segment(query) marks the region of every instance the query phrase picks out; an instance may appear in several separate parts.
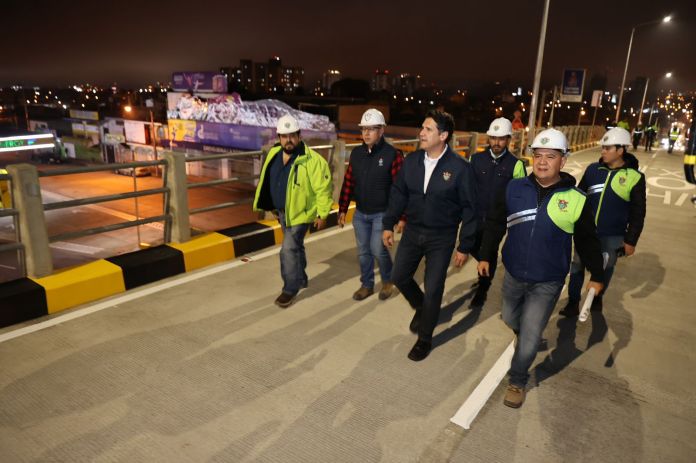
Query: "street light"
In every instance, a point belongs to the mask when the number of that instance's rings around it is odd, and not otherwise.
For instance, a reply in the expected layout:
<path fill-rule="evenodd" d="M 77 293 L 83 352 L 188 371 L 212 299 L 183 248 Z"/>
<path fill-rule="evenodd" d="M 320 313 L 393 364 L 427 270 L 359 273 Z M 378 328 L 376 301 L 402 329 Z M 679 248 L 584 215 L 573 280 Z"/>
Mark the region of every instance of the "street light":
<path fill-rule="evenodd" d="M 130 105 L 126 105 L 124 108 L 124 110 L 126 113 L 130 113 L 132 111 L 132 107 Z"/>
<path fill-rule="evenodd" d="M 538 46 L 537 57 L 535 71 L 535 75 L 532 93 L 532 100 L 530 104 L 530 112 L 528 120 L 527 135 L 527 141 L 533 140 L 535 133 L 536 112 L 539 99 L 539 90 L 542 66 L 546 32 L 548 20 L 548 16 L 550 4 L 550 0 L 546 0 L 545 3 L 543 16 Z"/>
<path fill-rule="evenodd" d="M 618 123 L 620 117 L 620 113 L 622 102 L 626 77 L 632 46 L 633 39 L 635 31 L 637 28 L 658 23 L 667 23 L 671 21 L 671 16 L 665 16 L 662 20 L 657 20 L 641 23 L 633 27 L 630 38 L 629 43 L 624 71 L 620 90 L 619 97 L 615 119 Z"/>
<path fill-rule="evenodd" d="M 645 84 L 644 93 L 641 104 L 639 113 L 638 114 L 637 125 L 640 125 L 641 122 L 644 105 L 647 93 L 647 90 L 650 79 L 648 77 Z M 672 76 L 672 72 L 668 72 L 663 76 L 666 78 L 671 78 Z M 650 123 L 652 118 L 653 105 L 650 110 L 651 114 L 650 119 Z M 665 21 L 666 22 L 669 20 Z"/>

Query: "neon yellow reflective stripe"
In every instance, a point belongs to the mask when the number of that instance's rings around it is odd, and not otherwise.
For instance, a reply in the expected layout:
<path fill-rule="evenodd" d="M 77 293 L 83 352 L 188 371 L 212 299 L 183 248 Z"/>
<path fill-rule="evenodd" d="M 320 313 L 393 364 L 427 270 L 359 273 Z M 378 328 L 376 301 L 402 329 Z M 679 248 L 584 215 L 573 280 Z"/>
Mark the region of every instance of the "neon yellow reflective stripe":
<path fill-rule="evenodd" d="M 684 164 L 687 165 L 696 165 L 696 155 L 685 155 L 684 160 Z"/>
<path fill-rule="evenodd" d="M 611 181 L 611 187 L 614 192 L 625 201 L 629 201 L 632 188 L 637 184 L 641 177 L 640 173 L 639 173 L 633 169 L 623 169 L 616 172 Z"/>
<path fill-rule="evenodd" d="M 586 200 L 586 196 L 575 189 L 571 189 L 566 191 L 556 193 L 552 196 L 547 205 L 547 212 L 553 223 L 568 234 L 574 234 L 574 226 L 580 216 Z"/>
<path fill-rule="evenodd" d="M 522 162 L 523 161 L 518 160 L 515 165 L 513 173 L 513 178 L 518 179 L 516 178 L 521 178 L 526 177 L 526 171 Z"/>

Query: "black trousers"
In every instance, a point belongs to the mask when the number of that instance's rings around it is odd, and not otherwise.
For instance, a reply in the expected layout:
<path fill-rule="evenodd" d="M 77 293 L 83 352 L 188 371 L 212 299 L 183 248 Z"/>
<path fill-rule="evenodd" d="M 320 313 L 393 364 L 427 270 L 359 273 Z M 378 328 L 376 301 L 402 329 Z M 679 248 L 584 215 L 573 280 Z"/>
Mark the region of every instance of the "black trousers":
<path fill-rule="evenodd" d="M 493 261 L 489 262 L 489 277 L 484 277 L 479 275 L 479 285 L 485 289 L 488 289 L 495 274 L 497 266 L 497 258 Z M 475 239 L 475 244 L 473 250 L 471 254 L 477 261 L 481 261 L 480 251 L 484 230 L 482 225 L 477 228 Z"/>
<path fill-rule="evenodd" d="M 419 338 L 431 342 L 434 329 L 437 324 L 443 295 L 446 276 L 456 241 L 457 229 L 435 229 L 417 228 L 409 224 L 405 230 L 398 247 L 392 272 L 392 279 L 394 283 L 412 307 L 420 313 L 419 330 Z M 421 290 L 413 277 L 420 263 L 425 257 L 425 272 L 424 285 L 425 291 Z"/>

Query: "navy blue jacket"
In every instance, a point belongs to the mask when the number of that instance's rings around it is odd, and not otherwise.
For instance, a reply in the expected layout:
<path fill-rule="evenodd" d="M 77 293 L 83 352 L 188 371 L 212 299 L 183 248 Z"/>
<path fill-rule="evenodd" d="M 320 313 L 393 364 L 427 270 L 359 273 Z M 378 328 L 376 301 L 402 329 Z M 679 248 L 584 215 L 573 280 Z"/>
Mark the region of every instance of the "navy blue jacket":
<path fill-rule="evenodd" d="M 561 171 L 561 181 L 546 188 L 539 186 L 532 174 L 524 179 L 512 179 L 503 193 L 498 196 L 487 217 L 481 252 L 482 260 L 490 262 L 496 258 L 499 245 L 507 229 L 508 237 L 503 248 L 503 262 L 507 271 L 517 280 L 533 283 L 564 280 L 568 272 L 572 255 L 572 238 L 580 257 L 592 274 L 591 281 L 602 282 L 604 276 L 600 243 L 595 230 L 591 209 L 583 193 L 574 188 L 575 179 L 570 175 Z"/>
<path fill-rule="evenodd" d="M 425 150 L 418 150 L 407 156 L 391 190 L 388 208 L 383 219 L 384 230 L 392 230 L 402 215 L 406 216 L 407 226 L 431 229 L 456 230 L 461 223 L 457 251 L 469 254 L 475 243 L 477 195 L 474 176 L 470 164 L 448 147 L 436 165 L 428 184 L 427 191 L 423 192 L 425 173 L 424 160 Z"/>
<path fill-rule="evenodd" d="M 623 236 L 626 243 L 635 247 L 643 229 L 646 210 L 646 187 L 644 174 L 638 170 L 639 164 L 635 156 L 627 152 L 623 154 L 624 166 L 612 170 L 601 160 L 588 166 L 578 186 L 582 190 L 586 192 L 594 215 L 598 236 Z"/>
<path fill-rule="evenodd" d="M 515 173 L 522 177 L 526 175 L 522 162 L 506 149 L 502 155 L 496 159 L 493 158 L 490 149 L 483 152 L 473 154 L 470 158 L 470 162 L 473 168 L 476 180 L 478 199 L 478 227 L 482 228 L 490 206 L 494 201 L 497 192 L 504 190 Z"/>

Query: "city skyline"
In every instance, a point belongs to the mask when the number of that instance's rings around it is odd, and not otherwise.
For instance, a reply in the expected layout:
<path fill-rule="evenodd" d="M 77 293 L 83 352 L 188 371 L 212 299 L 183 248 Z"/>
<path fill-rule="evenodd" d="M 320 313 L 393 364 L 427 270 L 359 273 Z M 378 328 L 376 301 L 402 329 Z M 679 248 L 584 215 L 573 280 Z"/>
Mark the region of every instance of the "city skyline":
<path fill-rule="evenodd" d="M 532 0 L 523 6 L 510 2 L 493 6 L 443 0 L 438 8 L 418 8 L 416 2 L 399 2 L 399 9 L 419 12 L 413 15 L 396 15 L 392 5 L 359 1 L 328 6 L 325 2 L 305 1 L 289 12 L 282 3 L 271 0 L 263 11 L 250 5 L 222 5 L 211 2 L 169 2 L 166 9 L 147 2 L 132 10 L 112 0 L 96 4 L 78 1 L 65 4 L 42 1 L 10 1 L 6 5 L 8 17 L 37 19 L 42 25 L 27 30 L 26 21 L 8 21 L 0 34 L 4 43 L 14 44 L 5 49 L 5 61 L 0 71 L 0 86 L 20 85 L 61 86 L 85 81 L 104 86 L 116 81 L 120 86 L 133 87 L 158 81 L 168 82 L 175 71 L 216 71 L 225 66 L 236 66 L 241 58 L 262 62 L 279 55 L 285 63 L 305 68 L 307 92 L 327 69 L 340 69 L 341 76 L 369 80 L 375 68 L 422 75 L 424 84 L 432 83 L 452 89 L 506 79 L 529 87 L 532 81 L 544 0 Z M 606 74 L 609 88 L 619 88 L 632 26 L 673 14 L 672 23 L 640 27 L 635 34 L 627 82 L 638 76 L 650 77 L 655 84 L 666 71 L 674 73 L 669 86 L 678 90 L 696 89 L 696 63 L 684 55 L 685 44 L 696 42 L 696 5 L 692 1 L 670 0 L 653 7 L 648 1 L 634 1 L 629 8 L 592 0 L 573 8 L 551 1 L 541 84 L 559 81 L 564 67 L 586 68 L 590 74 Z M 372 27 L 362 27 L 360 22 L 368 22 Z"/>

